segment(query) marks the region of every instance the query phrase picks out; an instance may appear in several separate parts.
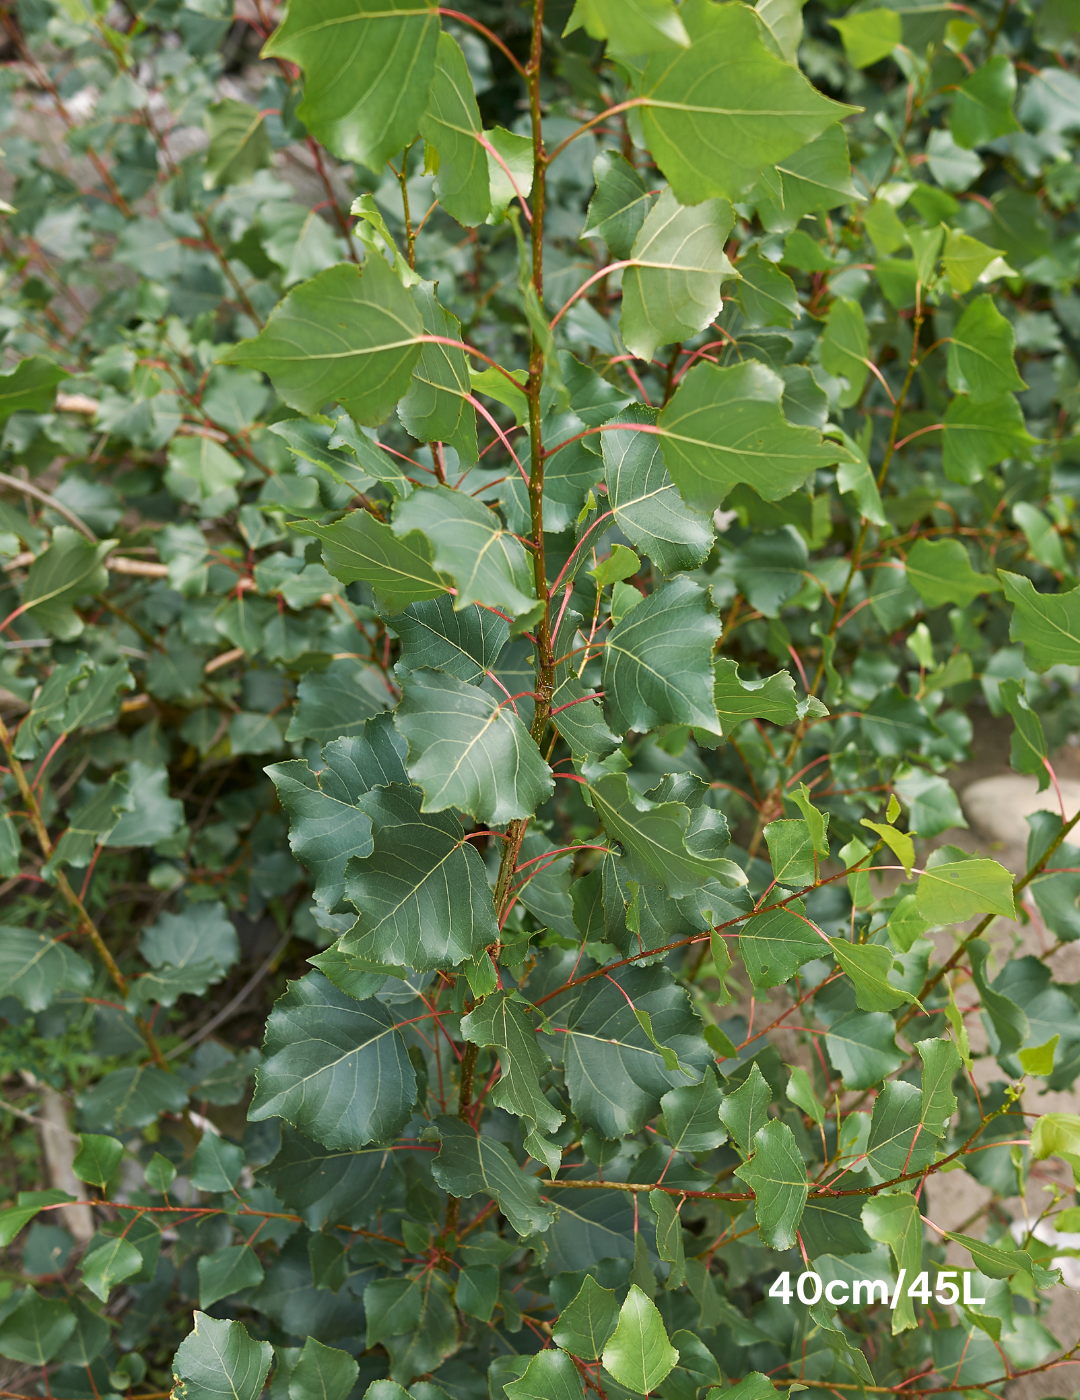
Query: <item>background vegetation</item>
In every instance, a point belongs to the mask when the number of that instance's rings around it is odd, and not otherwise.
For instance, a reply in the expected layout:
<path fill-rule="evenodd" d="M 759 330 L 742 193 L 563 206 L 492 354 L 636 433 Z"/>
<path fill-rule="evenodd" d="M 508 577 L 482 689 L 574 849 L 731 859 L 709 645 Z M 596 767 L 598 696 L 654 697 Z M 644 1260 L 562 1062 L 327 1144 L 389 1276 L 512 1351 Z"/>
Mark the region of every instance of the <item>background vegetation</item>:
<path fill-rule="evenodd" d="M 4 0 L 2 42 L 0 601 L 3 814 L 0 818 L 0 1122 L 4 1129 L 0 1344 L 6 1397 L 255 1399 L 268 1379 L 274 1400 L 569 1400 L 588 1392 L 688 1400 L 734 1384 L 738 1400 L 771 1400 L 774 1389 L 979 1395 L 1073 1355 L 1039 1320 L 1073 1228 L 1080 1118 L 1039 1112 L 1034 1090 L 1069 1088 L 1080 1068 L 1080 986 L 1053 980 L 1053 953 L 1080 936 L 1080 855 L 1060 814 L 1034 817 L 1024 875 L 949 839 L 965 822 L 948 778 L 987 716 L 1011 716 L 1013 767 L 1056 787 L 1050 756 L 1080 724 L 1077 563 L 1080 123 L 1077 0 L 806 1 L 460 0 L 462 11 L 394 0 L 298 0 L 283 14 L 256 0 Z M 959 1167 L 991 1192 L 987 1205 L 946 1237 L 924 1183 Z M 896 1306 L 811 1302 L 810 1270 L 824 1283 L 887 1279 Z"/>

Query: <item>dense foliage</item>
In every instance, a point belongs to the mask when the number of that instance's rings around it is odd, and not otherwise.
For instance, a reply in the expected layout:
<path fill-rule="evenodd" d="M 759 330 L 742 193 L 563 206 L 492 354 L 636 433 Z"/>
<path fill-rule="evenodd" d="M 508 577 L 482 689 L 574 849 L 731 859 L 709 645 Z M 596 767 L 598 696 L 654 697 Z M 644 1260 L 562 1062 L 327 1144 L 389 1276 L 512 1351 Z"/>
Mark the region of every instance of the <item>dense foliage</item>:
<path fill-rule="evenodd" d="M 965 821 L 947 776 L 988 716 L 1012 716 L 1012 765 L 1056 787 L 1051 755 L 1080 724 L 1078 171 L 1080 18 L 1076 0 L 862 1 L 520 0 L 296 0 L 280 15 L 253 0 L 3 0 L 0 546 L 1 565 L 0 1066 L 5 1137 L 0 1330 L 6 1396 L 256 1399 L 268 1379 L 273 1400 L 571 1400 L 584 1394 L 770 1400 L 775 1388 L 994 1393 L 1068 1349 L 1039 1319 L 1065 1249 L 1036 1220 L 1074 1227 L 1080 1117 L 1038 1114 L 1037 1090 L 1069 1088 L 1080 1069 L 1080 986 L 1055 983 L 1046 958 L 1080 934 L 1080 854 L 1061 815 L 1034 816 L 1025 875 L 947 837 Z M 958 1167 L 991 1194 L 955 1234 L 933 1221 L 934 1179 Z M 855 1280 L 884 1280 L 890 1302 L 845 1300 Z M 1007 954 L 1034 920 L 1044 956 Z"/>

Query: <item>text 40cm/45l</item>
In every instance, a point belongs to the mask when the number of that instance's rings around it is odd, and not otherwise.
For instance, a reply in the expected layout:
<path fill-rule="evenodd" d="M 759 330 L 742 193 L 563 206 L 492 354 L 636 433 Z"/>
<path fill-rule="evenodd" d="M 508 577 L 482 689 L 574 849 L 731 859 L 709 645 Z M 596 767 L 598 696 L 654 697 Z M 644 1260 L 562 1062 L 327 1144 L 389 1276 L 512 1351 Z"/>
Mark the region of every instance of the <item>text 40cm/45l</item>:
<path fill-rule="evenodd" d="M 868 1306 L 885 1303 L 894 1310 L 902 1296 L 907 1270 L 902 1268 L 894 1285 L 883 1279 L 858 1279 L 849 1284 L 848 1280 L 834 1279 L 826 1283 L 817 1272 L 808 1271 L 799 1275 L 793 1290 L 790 1271 L 781 1272 L 769 1288 L 768 1295 L 787 1305 L 795 1298 L 803 1304 L 814 1305 L 823 1299 L 832 1306 Z M 965 1306 L 985 1303 L 985 1298 L 971 1296 L 972 1273 L 965 1271 L 943 1271 L 938 1271 L 933 1296 L 940 1305 L 947 1306 L 962 1301 Z M 923 1271 L 907 1286 L 906 1296 L 927 1305 L 932 1301 L 929 1272 Z M 962 1300 L 961 1288 L 953 1281 L 962 1276 Z"/>

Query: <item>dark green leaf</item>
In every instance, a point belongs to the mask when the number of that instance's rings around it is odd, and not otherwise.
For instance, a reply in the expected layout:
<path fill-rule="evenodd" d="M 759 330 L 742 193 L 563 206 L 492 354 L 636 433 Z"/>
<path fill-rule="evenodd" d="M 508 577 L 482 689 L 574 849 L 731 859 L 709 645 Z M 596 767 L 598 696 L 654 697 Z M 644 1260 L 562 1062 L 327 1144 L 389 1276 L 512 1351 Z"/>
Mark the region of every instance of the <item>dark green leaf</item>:
<path fill-rule="evenodd" d="M 477 1045 L 494 1047 L 499 1053 L 500 1077 L 490 1093 L 492 1102 L 507 1112 L 529 1120 L 542 1133 L 555 1133 L 564 1118 L 543 1095 L 539 1079 L 549 1068 L 549 1062 L 540 1049 L 525 1005 L 506 992 L 500 991 L 488 996 L 463 1019 L 461 1025 L 462 1034 Z"/>
<path fill-rule="evenodd" d="M 453 1196 L 467 1198 L 481 1192 L 496 1200 L 512 1228 L 522 1235 L 546 1231 L 554 1217 L 554 1206 L 541 1202 L 539 1180 L 518 1168 L 505 1144 L 480 1134 L 459 1119 L 443 1115 L 434 1120 L 441 1139 L 441 1148 L 432 1165 L 433 1179 Z"/>
<path fill-rule="evenodd" d="M 76 1319 L 66 1302 L 42 1299 L 33 1288 L 27 1288 L 17 1302 L 0 1323 L 0 1354 L 11 1360 L 26 1365 L 43 1366 L 53 1358 L 75 1329 Z"/>
<path fill-rule="evenodd" d="M 620 530 L 635 547 L 648 555 L 665 574 L 700 565 L 713 545 L 714 529 L 707 514 L 690 509 L 682 500 L 667 471 L 659 439 L 654 434 L 616 430 L 603 433 L 602 444 L 609 507 Z M 619 422 L 656 424 L 656 412 L 635 404 L 617 416 Z"/>
<path fill-rule="evenodd" d="M 491 211 L 488 165 L 488 155 L 478 139 L 482 131 L 482 124 L 465 58 L 457 42 L 444 32 L 438 37 L 435 68 L 427 109 L 420 121 L 420 131 L 428 148 L 438 155 L 434 162 L 428 154 L 428 164 L 436 170 L 434 192 L 447 213 L 465 226 L 481 224 Z"/>
<path fill-rule="evenodd" d="M 692 207 L 684 207 L 667 188 L 649 212 L 635 240 L 623 278 L 623 295 L 620 331 L 628 350 L 649 362 L 659 346 L 683 340 L 707 327 L 720 312 L 720 280 L 735 274 L 723 250 L 735 216 L 727 200 L 707 200 Z"/>
<path fill-rule="evenodd" d="M 418 530 L 430 541 L 435 569 L 451 578 L 458 591 L 454 604 L 458 610 L 474 602 L 493 607 L 519 620 L 519 628 L 530 625 L 537 615 L 532 568 L 521 543 L 501 525 L 496 513 L 465 492 L 442 486 L 417 490 L 397 505 L 393 525 L 395 535 L 404 536 Z"/>
<path fill-rule="evenodd" d="M 421 0 L 330 0 L 314 12 L 302 6 L 289 13 L 264 48 L 264 57 L 290 60 L 305 72 L 305 96 L 296 113 L 315 137 L 343 159 L 359 161 L 376 171 L 416 137 L 434 75 L 439 28 L 436 8 Z"/>
<path fill-rule="evenodd" d="M 370 255 L 362 271 L 349 263 L 332 267 L 290 292 L 275 310 L 257 338 L 241 342 L 223 355 L 220 362 L 254 368 L 267 374 L 283 399 L 304 414 L 316 414 L 330 401 L 338 401 L 359 424 L 378 425 L 406 391 L 421 349 L 422 320 L 411 298 L 383 258 Z"/>
<path fill-rule="evenodd" d="M 592 1276 L 587 1274 L 578 1292 L 569 1304 L 562 1309 L 552 1332 L 552 1338 L 558 1346 L 584 1360 L 591 1361 L 598 1359 L 616 1327 L 619 1314 L 619 1305 L 614 1291 L 600 1286 Z"/>
<path fill-rule="evenodd" d="M 377 964 L 406 965 L 422 970 L 451 965 L 476 957 L 499 938 L 491 894 L 481 859 L 467 841 L 459 820 L 450 813 L 422 814 L 420 789 L 395 785 L 370 791 L 361 804 L 373 823 L 373 854 L 351 866 L 346 878 L 346 898 L 360 910 L 360 918 L 341 943 L 342 952 Z"/>
<path fill-rule="evenodd" d="M 720 733 L 713 700 L 712 653 L 722 627 L 707 592 L 689 579 L 678 578 L 658 588 L 621 619 L 611 631 L 604 654 L 604 686 L 606 710 L 617 733 L 633 729 L 644 732 L 664 723 L 686 724 L 709 732 Z"/>
<path fill-rule="evenodd" d="M 372 1141 L 386 1141 L 408 1121 L 415 1098 L 415 1073 L 388 1009 L 373 999 L 360 1004 L 337 989 L 317 972 L 293 983 L 275 1005 L 267 1024 L 265 1059 L 257 1074 L 255 1095 L 248 1116 L 253 1121 L 279 1116 L 326 1146 L 357 1149 Z"/>
<path fill-rule="evenodd" d="M 837 454 L 812 428 L 790 426 L 780 411 L 785 382 L 766 366 L 754 361 L 724 369 L 700 362 L 684 376 L 677 391 L 660 416 L 658 424 L 666 464 L 679 491 L 693 508 L 714 510 L 737 482 L 746 482 L 766 500 L 777 500 L 795 491 L 813 470 L 836 462 Z"/>
<path fill-rule="evenodd" d="M 552 794 L 553 778 L 534 741 L 506 699 L 497 700 L 484 691 L 443 672 L 426 670 L 413 671 L 404 683 L 402 700 L 395 713 L 395 725 L 408 742 L 408 773 L 424 792 L 423 812 L 440 812 L 454 807 L 489 825 L 530 817 L 538 806 Z"/>
<path fill-rule="evenodd" d="M 260 111 L 246 103 L 229 98 L 207 106 L 204 119 L 209 141 L 203 178 L 204 187 L 209 190 L 219 186 L 237 185 L 251 182 L 257 170 L 270 165 L 272 150 L 270 136 Z"/>
<path fill-rule="evenodd" d="M 774 55 L 763 41 L 756 17 L 746 9 L 718 7 L 695 0 L 680 11 L 692 44 L 673 58 L 669 52 L 653 56 L 643 72 L 639 92 L 646 102 L 641 117 L 646 144 L 680 200 L 687 203 L 718 195 L 736 199 L 755 182 L 761 170 L 799 149 L 850 110 L 819 95 L 797 69 Z"/>
<path fill-rule="evenodd" d="M 808 1195 L 806 1171 L 791 1129 L 785 1124 L 772 1120 L 756 1131 L 753 1141 L 754 1154 L 751 1160 L 736 1169 L 736 1175 L 747 1182 L 754 1194 L 758 1231 L 764 1243 L 777 1250 L 789 1250 L 796 1242 L 796 1233 Z"/>
<path fill-rule="evenodd" d="M 194 1329 L 182 1342 L 172 1363 L 180 1400 L 256 1400 L 262 1390 L 274 1352 L 269 1343 L 252 1341 L 242 1322 L 216 1320 L 197 1310 L 194 1314 Z"/>

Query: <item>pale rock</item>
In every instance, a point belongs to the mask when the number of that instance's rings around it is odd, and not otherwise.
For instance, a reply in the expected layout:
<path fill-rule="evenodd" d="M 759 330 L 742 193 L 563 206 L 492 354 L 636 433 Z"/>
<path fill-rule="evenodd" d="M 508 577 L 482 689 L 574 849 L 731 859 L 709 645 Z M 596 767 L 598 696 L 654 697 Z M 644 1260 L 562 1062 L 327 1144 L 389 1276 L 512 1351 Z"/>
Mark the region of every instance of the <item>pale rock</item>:
<path fill-rule="evenodd" d="M 980 837 L 989 842 L 1001 842 L 1005 847 L 1022 848 L 1026 846 L 1029 830 L 1026 818 L 1037 811 L 1044 810 L 1060 813 L 1061 808 L 1053 784 L 1040 794 L 1037 777 L 1017 774 L 1005 774 L 979 780 L 966 787 L 960 795 L 961 804 L 969 821 Z M 1072 779 L 1059 779 L 1059 786 L 1067 817 L 1071 818 L 1080 808 L 1080 781 Z"/>

